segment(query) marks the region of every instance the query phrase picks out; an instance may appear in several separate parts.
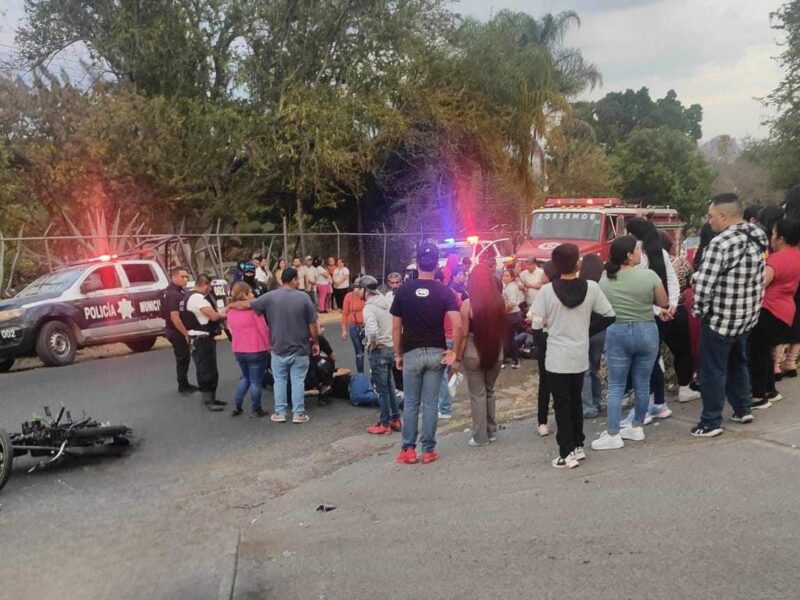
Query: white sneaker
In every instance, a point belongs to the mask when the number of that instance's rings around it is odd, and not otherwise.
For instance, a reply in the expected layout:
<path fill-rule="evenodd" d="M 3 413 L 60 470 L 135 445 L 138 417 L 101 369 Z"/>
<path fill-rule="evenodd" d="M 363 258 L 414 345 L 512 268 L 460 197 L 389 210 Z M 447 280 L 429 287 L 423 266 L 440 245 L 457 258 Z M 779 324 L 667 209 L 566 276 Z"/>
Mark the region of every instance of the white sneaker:
<path fill-rule="evenodd" d="M 572 454 L 578 461 L 586 459 L 586 456 L 585 451 L 583 446 L 580 446 L 576 447 Z"/>
<path fill-rule="evenodd" d="M 491 436 L 488 438 L 490 443 L 492 442 L 496 442 L 497 440 L 496 434 L 495 436 Z"/>
<path fill-rule="evenodd" d="M 537 426 L 537 431 L 540 436 L 545 436 L 549 435 L 550 432 L 547 424 L 541 424 Z"/>
<path fill-rule="evenodd" d="M 450 414 L 438 413 L 438 419 L 443 420 L 448 420 L 452 419 L 452 414 Z"/>
<path fill-rule="evenodd" d="M 701 398 L 701 392 L 693 390 L 690 386 L 680 386 L 678 394 L 678 402 L 683 403 L 693 401 Z"/>
<path fill-rule="evenodd" d="M 620 434 L 621 438 L 625 440 L 638 441 L 643 441 L 645 438 L 643 427 L 635 427 L 631 426 L 620 429 Z"/>
<path fill-rule="evenodd" d="M 469 446 L 477 447 L 478 446 L 485 446 L 489 444 L 489 442 L 481 443 L 476 442 L 473 437 L 471 438 L 468 443 Z"/>
<path fill-rule="evenodd" d="M 593 441 L 591 444 L 592 449 L 597 451 L 604 450 L 620 449 L 624 447 L 624 442 L 622 438 L 619 434 L 613 435 L 608 434 L 608 432 L 603 432 L 599 439 Z"/>
<path fill-rule="evenodd" d="M 668 418 L 673 414 L 671 409 L 670 409 L 665 402 L 664 404 L 656 404 L 648 411 L 648 415 L 655 419 L 664 419 Z"/>
<path fill-rule="evenodd" d="M 579 466 L 578 460 L 574 456 L 572 452 L 567 458 L 556 457 L 552 462 L 552 467 L 560 469 L 571 469 L 575 468 Z"/>
<path fill-rule="evenodd" d="M 632 426 L 634 420 L 635 414 L 635 409 L 632 407 L 628 414 L 620 423 L 620 428 L 624 428 Z M 650 409 L 655 405 L 651 404 L 645 416 L 643 425 L 648 425 L 653 422 L 653 417 L 650 413 Z"/>

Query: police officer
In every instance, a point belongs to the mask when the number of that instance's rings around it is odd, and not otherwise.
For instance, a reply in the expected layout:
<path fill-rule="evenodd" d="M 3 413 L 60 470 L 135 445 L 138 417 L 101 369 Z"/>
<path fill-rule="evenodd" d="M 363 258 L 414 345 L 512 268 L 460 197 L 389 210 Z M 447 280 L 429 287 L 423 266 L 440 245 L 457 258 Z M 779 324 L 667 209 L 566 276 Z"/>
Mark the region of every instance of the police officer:
<path fill-rule="evenodd" d="M 219 323 L 225 319 L 225 308 L 219 313 L 207 297 L 211 290 L 211 280 L 209 276 L 201 273 L 196 280 L 194 289 L 184 300 L 182 304 L 181 317 L 190 339 L 191 356 L 195 364 L 198 386 L 201 393 L 203 402 L 208 409 L 215 412 L 222 411 L 226 403 L 216 399 L 216 391 L 219 377 L 217 368 L 215 336 L 221 331 Z"/>
<path fill-rule="evenodd" d="M 257 298 L 264 294 L 268 291 L 267 285 L 257 279 L 257 268 L 252 262 L 248 262 L 243 265 L 243 281 L 249 284 L 253 290 L 254 297 Z"/>
<path fill-rule="evenodd" d="M 185 287 L 189 279 L 188 270 L 183 267 L 177 267 L 170 272 L 171 281 L 165 293 L 164 308 L 166 319 L 165 336 L 173 347 L 176 363 L 178 390 L 180 394 L 190 394 L 197 391 L 197 387 L 188 382 L 188 372 L 191 360 L 188 333 L 180 317 L 181 304 L 185 298 Z"/>

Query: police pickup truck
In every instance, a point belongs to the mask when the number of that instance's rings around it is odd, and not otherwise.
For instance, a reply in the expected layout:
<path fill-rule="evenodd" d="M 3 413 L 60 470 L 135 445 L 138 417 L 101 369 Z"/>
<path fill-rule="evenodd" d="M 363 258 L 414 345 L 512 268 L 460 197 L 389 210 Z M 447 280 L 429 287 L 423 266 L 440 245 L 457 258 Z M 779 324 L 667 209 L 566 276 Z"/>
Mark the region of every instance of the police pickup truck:
<path fill-rule="evenodd" d="M 164 293 L 169 281 L 159 263 L 151 260 L 128 260 L 105 256 L 78 265 L 72 266 L 44 275 L 26 287 L 13 299 L 0 301 L 0 372 L 9 371 L 17 357 L 36 355 L 48 366 L 62 366 L 74 362 L 78 348 L 119 342 L 125 343 L 133 352 L 143 352 L 152 348 L 158 336 L 163 335 L 165 324 L 162 308 Z"/>

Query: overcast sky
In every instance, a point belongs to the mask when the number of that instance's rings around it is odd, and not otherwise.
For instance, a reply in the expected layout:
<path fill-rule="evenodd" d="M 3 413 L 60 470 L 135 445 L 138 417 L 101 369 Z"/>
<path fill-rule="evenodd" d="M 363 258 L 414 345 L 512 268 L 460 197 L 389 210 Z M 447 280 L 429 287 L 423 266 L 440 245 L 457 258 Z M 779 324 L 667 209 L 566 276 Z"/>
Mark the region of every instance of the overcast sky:
<path fill-rule="evenodd" d="M 534 16 L 572 9 L 578 12 L 582 21 L 581 28 L 570 33 L 567 43 L 580 49 L 586 58 L 597 65 L 603 76 L 603 86 L 587 95 L 591 98 L 601 97 L 608 92 L 647 86 L 654 98 L 663 96 L 669 89 L 675 89 L 684 104 L 700 103 L 704 110 L 703 131 L 705 140 L 725 132 L 738 138 L 748 135 L 758 137 L 767 134 L 760 124 L 767 113 L 757 99 L 766 95 L 776 86 L 782 74 L 773 58 L 779 51 L 776 45 L 777 33 L 769 27 L 769 13 L 783 4 L 781 0 L 461 0 L 453 6 L 457 12 L 485 19 L 503 8 L 527 12 Z M 0 0 L 0 6 L 9 11 L 0 21 L 0 56 L 13 44 L 13 31 L 22 15 L 22 0 Z M 64 62 L 65 67 L 74 67 L 74 63 Z"/>

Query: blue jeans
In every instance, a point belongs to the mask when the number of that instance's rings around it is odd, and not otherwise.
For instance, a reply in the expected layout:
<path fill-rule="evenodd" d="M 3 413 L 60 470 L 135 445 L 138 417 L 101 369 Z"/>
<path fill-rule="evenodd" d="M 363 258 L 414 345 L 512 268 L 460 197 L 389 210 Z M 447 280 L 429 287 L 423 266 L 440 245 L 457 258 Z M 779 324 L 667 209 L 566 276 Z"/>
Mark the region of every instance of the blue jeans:
<path fill-rule="evenodd" d="M 380 413 L 380 423 L 387 426 L 391 420 L 400 419 L 400 414 L 395 391 L 392 369 L 395 362 L 395 356 L 392 348 L 380 348 L 370 352 L 369 356 L 372 380 L 378 394 Z"/>
<path fill-rule="evenodd" d="M 732 337 L 723 336 L 715 332 L 707 324 L 702 325 L 699 353 L 700 383 L 702 398 L 702 409 L 700 424 L 705 427 L 718 428 L 722 422 L 722 411 L 727 397 L 736 415 L 741 416 L 751 413 L 751 384 L 748 363 L 748 333 Z"/>
<path fill-rule="evenodd" d="M 420 405 L 422 406 L 422 428 L 421 441 L 423 452 L 433 451 L 437 442 L 435 438 L 438 421 L 438 393 L 442 380 L 444 367 L 441 363 L 443 356 L 443 348 L 426 347 L 413 349 L 403 355 L 404 419 L 402 438 L 403 449 L 416 446 Z"/>
<path fill-rule="evenodd" d="M 584 375 L 582 394 L 582 408 L 584 417 L 594 417 L 598 415 L 600 407 L 601 387 L 600 369 L 602 356 L 605 344 L 605 330 L 590 338 L 589 353 L 589 360 L 590 368 Z"/>
<path fill-rule="evenodd" d="M 608 370 L 608 403 L 607 426 L 608 433 L 614 435 L 619 433 L 622 401 L 629 373 L 632 375 L 635 403 L 635 407 L 633 424 L 638 426 L 642 425 L 648 409 L 650 392 L 650 378 L 659 348 L 659 334 L 655 321 L 631 323 L 614 323 L 606 331 L 606 358 Z"/>
<path fill-rule="evenodd" d="M 292 391 L 292 404 L 294 415 L 300 415 L 305 413 L 304 402 L 305 393 L 304 384 L 310 361 L 309 355 L 305 352 L 299 352 L 285 356 L 278 355 L 273 352 L 271 356 L 271 364 L 274 380 L 274 393 L 275 405 L 274 410 L 276 414 L 287 415 L 287 386 L 290 378 Z"/>
<path fill-rule="evenodd" d="M 362 373 L 364 372 L 364 347 L 362 343 L 362 338 L 361 333 L 363 329 L 363 326 L 351 325 L 349 327 L 349 335 L 354 349 L 355 355 L 357 372 Z"/>
<path fill-rule="evenodd" d="M 262 383 L 266 365 L 267 352 L 253 353 L 237 353 L 235 355 L 236 360 L 242 372 L 242 376 L 237 387 L 235 394 L 235 404 L 241 410 L 245 394 L 250 391 L 252 411 L 262 408 L 261 407 Z"/>
<path fill-rule="evenodd" d="M 438 412 L 444 415 L 448 415 L 452 414 L 452 399 L 448 391 L 448 383 L 451 372 L 450 367 L 444 369 L 442 381 L 439 389 L 438 406 Z M 453 340 L 446 340 L 447 349 L 453 349 Z"/>

